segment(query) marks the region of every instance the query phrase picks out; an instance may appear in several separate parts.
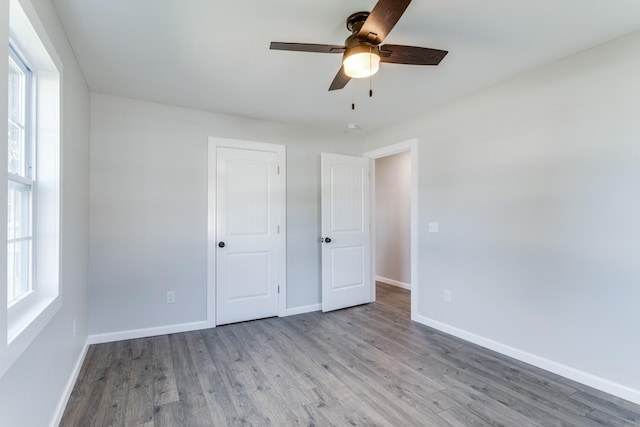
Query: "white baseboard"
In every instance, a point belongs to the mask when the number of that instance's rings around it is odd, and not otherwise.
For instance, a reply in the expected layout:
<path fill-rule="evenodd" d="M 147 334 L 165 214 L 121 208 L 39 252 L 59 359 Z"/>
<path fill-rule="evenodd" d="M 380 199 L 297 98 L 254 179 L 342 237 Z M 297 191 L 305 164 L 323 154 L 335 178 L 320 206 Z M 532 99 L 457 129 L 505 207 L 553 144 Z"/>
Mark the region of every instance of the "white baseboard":
<path fill-rule="evenodd" d="M 411 285 L 406 283 L 387 278 L 379 276 L 376 276 L 376 281 L 377 281 L 404 289 L 411 290 Z"/>
<path fill-rule="evenodd" d="M 50 427 L 57 427 L 61 421 L 68 402 L 78 377 L 87 353 L 89 346 L 88 340 L 84 345 L 76 362 L 62 394 L 51 422 Z"/>
<path fill-rule="evenodd" d="M 200 322 L 195 322 L 157 327 L 139 329 L 100 334 L 90 335 L 88 339 L 88 344 L 95 344 L 132 339 L 143 338 L 161 335 L 200 330 L 212 327 L 207 321 L 198 321 Z"/>
<path fill-rule="evenodd" d="M 426 317 L 421 315 L 416 315 L 416 321 L 430 327 L 505 355 L 591 387 L 640 405 L 640 391 L 565 365 L 492 340 L 432 319 Z"/>
<path fill-rule="evenodd" d="M 312 312 L 319 311 L 323 308 L 321 304 L 314 304 L 310 305 L 304 306 L 289 308 L 288 307 L 284 316 L 290 316 L 294 315 L 307 313 Z"/>
<path fill-rule="evenodd" d="M 161 335 L 199 330 L 215 327 L 211 325 L 206 321 L 196 322 L 148 328 L 121 331 L 99 334 L 93 334 L 88 337 L 88 344 L 97 344 L 132 339 L 143 338 Z M 315 304 L 298 307 L 288 308 L 283 317 L 317 311 L 321 310 L 322 304 Z"/>

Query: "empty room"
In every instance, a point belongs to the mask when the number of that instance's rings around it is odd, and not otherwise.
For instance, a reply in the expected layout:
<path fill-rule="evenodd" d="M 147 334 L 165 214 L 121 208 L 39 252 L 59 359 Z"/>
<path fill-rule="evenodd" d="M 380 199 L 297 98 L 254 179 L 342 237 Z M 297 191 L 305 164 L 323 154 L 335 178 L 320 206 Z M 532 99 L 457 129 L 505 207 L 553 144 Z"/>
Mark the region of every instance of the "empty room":
<path fill-rule="evenodd" d="M 7 246 L 0 259 L 6 290 L 0 293 L 0 427 L 82 426 L 411 426 L 640 426 L 640 1 L 391 0 L 309 1 L 113 0 L 1 0 L 0 5 L 4 85 L 0 86 L 1 125 L 8 136 L 2 155 L 6 208 L 0 210 Z"/>

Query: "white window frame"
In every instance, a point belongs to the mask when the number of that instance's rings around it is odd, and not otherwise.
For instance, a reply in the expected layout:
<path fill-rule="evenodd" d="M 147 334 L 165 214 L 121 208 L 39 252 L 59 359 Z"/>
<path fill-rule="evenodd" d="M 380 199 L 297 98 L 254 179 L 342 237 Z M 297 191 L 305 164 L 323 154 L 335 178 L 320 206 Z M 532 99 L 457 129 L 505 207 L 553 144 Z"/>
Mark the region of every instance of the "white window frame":
<path fill-rule="evenodd" d="M 0 292 L 0 378 L 4 375 L 48 324 L 62 306 L 62 295 L 60 283 L 61 249 L 61 213 L 62 209 L 60 185 L 61 181 L 61 138 L 62 62 L 56 52 L 30 0 L 9 0 L 9 37 L 0 51 L 8 56 L 9 41 L 19 56 L 32 70 L 32 137 L 34 148 L 31 154 L 34 182 L 32 197 L 37 210 L 32 208 L 32 219 L 33 253 L 39 255 L 33 257 L 32 290 L 29 296 L 9 306 L 7 299 L 7 287 Z M 8 182 L 8 148 L 6 144 L 0 155 L 0 163 L 4 162 L 4 167 L 0 168 L 0 178 Z M 7 277 L 7 246 L 0 246 L 0 276 Z M 0 217 L 7 224 L 7 199 L 8 184 L 0 187 L 0 198 L 5 198 L 4 209 L 0 211 Z M 7 238 L 7 225 L 0 232 Z M 4 96 L 4 107 L 8 106 L 8 99 Z M 7 120 L 0 126 L 9 126 Z M 7 132 L 7 127 L 2 127 L 3 132 Z M 6 71 L 0 75 L 8 77 Z"/>
<path fill-rule="evenodd" d="M 36 250 L 37 245 L 35 241 L 36 229 L 35 231 L 36 203 L 35 156 L 34 107 L 36 101 L 33 73 L 29 65 L 18 52 L 10 39 L 9 48 L 9 58 L 25 75 L 25 93 L 23 104 L 24 121 L 23 126 L 25 148 L 24 153 L 25 170 L 23 175 L 15 174 L 8 172 L 8 182 L 29 186 L 28 214 L 26 219 L 28 227 L 27 235 L 19 238 L 7 239 L 7 244 L 27 241 L 31 243 L 25 268 L 28 274 L 27 283 L 28 291 L 12 301 L 8 301 L 8 318 L 16 318 L 32 304 L 37 296 L 36 280 L 35 276 Z"/>

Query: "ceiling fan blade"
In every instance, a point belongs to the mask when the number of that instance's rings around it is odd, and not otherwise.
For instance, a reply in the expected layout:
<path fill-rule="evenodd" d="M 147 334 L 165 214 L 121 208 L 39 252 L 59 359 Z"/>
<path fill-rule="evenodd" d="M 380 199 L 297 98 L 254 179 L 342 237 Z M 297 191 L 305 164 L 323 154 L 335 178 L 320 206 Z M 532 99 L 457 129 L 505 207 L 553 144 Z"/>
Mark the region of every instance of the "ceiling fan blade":
<path fill-rule="evenodd" d="M 346 75 L 344 71 L 344 67 L 341 67 L 330 86 L 329 91 L 338 90 L 344 88 L 348 83 L 351 79 L 350 77 Z"/>
<path fill-rule="evenodd" d="M 380 44 L 398 21 L 412 0 L 379 0 L 369 15 L 356 36 L 360 39 L 365 40 L 374 45 Z"/>
<path fill-rule="evenodd" d="M 342 53 L 346 50 L 345 46 L 339 45 L 316 44 L 300 43 L 272 42 L 270 43 L 270 49 L 275 50 L 300 51 L 304 52 L 325 53 Z"/>
<path fill-rule="evenodd" d="M 380 47 L 380 62 L 417 65 L 438 65 L 447 54 L 449 51 L 428 48 L 408 46 L 398 45 L 391 45 L 387 44 Z"/>

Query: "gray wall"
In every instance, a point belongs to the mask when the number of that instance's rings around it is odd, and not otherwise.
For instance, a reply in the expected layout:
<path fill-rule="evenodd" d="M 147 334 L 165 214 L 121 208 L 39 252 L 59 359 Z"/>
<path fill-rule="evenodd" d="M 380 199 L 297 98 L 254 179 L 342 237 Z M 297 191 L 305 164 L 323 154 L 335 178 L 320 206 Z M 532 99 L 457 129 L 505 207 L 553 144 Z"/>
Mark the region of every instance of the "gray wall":
<path fill-rule="evenodd" d="M 408 151 L 375 160 L 375 214 L 376 240 L 375 244 L 376 258 L 376 276 L 382 280 L 387 279 L 406 285 L 411 285 L 411 279 L 410 217 L 411 187 L 411 155 Z"/>
<path fill-rule="evenodd" d="M 419 255 L 419 294 L 418 311 L 423 320 L 435 321 L 565 367 L 603 380 L 601 386 L 614 383 L 625 386 L 640 401 L 640 370 L 637 363 L 640 352 L 640 262 L 640 78 L 640 32 L 537 70 L 419 116 L 368 138 L 368 150 L 417 137 L 419 141 Z M 440 233 L 428 234 L 428 221 L 440 222 Z M 452 289 L 453 303 L 443 303 L 443 288 Z"/>
<path fill-rule="evenodd" d="M 89 94 L 88 89 L 58 20 L 57 14 L 49 0 L 32 0 L 33 5 L 63 63 L 62 146 L 62 171 L 61 194 L 62 199 L 61 268 L 61 285 L 62 307 L 51 321 L 4 376 L 0 380 L 0 426 L 47 426 L 55 415 L 69 381 L 87 340 L 88 231 L 89 153 Z M 8 2 L 2 2 L 0 33 L 5 37 L 7 33 L 8 19 L 5 12 Z M 7 81 L 7 67 L 0 67 L 0 81 Z M 72 338 L 73 319 L 77 319 L 77 338 Z M 6 112 L 6 96 L 1 100 Z"/>
<path fill-rule="evenodd" d="M 207 145 L 209 136 L 282 144 L 287 146 L 287 307 L 292 308 L 320 303 L 319 229 L 320 175 L 320 151 L 348 154 L 362 153 L 361 139 L 338 132 L 330 132 L 202 112 L 96 94 L 92 94 L 91 124 L 91 251 L 90 330 L 92 335 L 180 324 L 206 320 L 207 270 Z M 165 300 L 168 289 L 176 290 L 176 303 L 168 306 Z"/>

